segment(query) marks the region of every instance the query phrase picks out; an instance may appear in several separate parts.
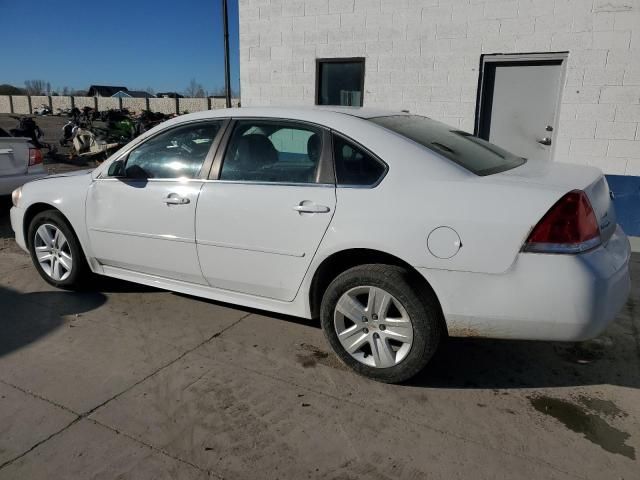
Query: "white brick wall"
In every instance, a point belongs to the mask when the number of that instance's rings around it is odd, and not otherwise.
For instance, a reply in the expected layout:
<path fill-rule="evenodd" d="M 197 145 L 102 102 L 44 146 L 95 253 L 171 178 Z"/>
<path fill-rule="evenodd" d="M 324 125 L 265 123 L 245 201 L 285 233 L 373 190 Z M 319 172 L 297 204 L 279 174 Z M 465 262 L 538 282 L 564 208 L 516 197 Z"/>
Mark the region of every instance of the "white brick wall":
<path fill-rule="evenodd" d="M 325 57 L 366 57 L 364 105 L 368 107 L 411 110 L 467 130 L 473 131 L 479 60 L 482 53 L 505 53 L 569 51 L 555 150 L 555 160 L 596 165 L 611 174 L 640 175 L 640 0 L 240 0 L 240 60 L 242 105 L 313 105 L 315 100 L 315 59 Z"/>

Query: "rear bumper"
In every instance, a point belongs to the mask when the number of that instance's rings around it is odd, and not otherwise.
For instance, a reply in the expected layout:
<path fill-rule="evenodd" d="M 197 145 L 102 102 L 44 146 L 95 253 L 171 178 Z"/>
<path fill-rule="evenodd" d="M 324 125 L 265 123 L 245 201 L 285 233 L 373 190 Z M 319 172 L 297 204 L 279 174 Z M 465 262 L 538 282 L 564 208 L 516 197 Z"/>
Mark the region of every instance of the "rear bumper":
<path fill-rule="evenodd" d="M 16 242 L 23 250 L 28 251 L 25 240 L 24 236 L 23 225 L 23 221 L 25 210 L 21 208 L 16 207 L 12 207 L 10 211 L 10 216 L 11 226 L 15 234 L 15 238 Z"/>
<path fill-rule="evenodd" d="M 533 253 L 520 253 L 509 272 L 497 275 L 420 269 L 422 273 L 432 285 L 441 302 L 450 335 L 513 339 L 567 341 L 580 341 L 595 337 L 613 320 L 626 303 L 631 287 L 629 270 L 630 248 L 628 239 L 619 226 L 606 244 L 580 255 L 556 255 Z"/>
<path fill-rule="evenodd" d="M 43 167 L 38 168 L 32 167 L 26 174 L 5 176 L 0 176 L 0 195 L 10 195 L 12 191 L 30 181 L 38 179 L 47 176 L 47 174 Z"/>

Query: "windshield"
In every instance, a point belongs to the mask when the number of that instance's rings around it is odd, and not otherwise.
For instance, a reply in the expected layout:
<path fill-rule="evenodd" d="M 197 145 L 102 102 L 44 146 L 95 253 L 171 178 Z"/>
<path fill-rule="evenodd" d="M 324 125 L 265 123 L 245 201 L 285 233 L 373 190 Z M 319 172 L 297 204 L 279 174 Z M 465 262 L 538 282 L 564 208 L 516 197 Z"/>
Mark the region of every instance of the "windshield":
<path fill-rule="evenodd" d="M 489 175 L 512 169 L 523 164 L 526 160 L 484 140 L 423 116 L 413 115 L 397 115 L 371 118 L 371 121 L 412 140 L 441 155 L 479 176 Z"/>

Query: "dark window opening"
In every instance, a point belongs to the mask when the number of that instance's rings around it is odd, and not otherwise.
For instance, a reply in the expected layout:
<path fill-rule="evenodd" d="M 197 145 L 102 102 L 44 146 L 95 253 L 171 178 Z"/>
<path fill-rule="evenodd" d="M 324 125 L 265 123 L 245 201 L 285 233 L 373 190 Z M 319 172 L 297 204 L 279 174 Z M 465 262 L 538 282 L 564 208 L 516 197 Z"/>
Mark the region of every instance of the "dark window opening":
<path fill-rule="evenodd" d="M 316 72 L 317 82 L 316 88 L 317 90 L 316 101 L 317 105 L 363 106 L 364 69 L 365 63 L 364 58 L 356 58 L 354 59 L 318 59 Z"/>
<path fill-rule="evenodd" d="M 386 172 L 386 166 L 376 159 L 352 143 L 339 136 L 335 135 L 333 137 L 334 156 L 337 184 L 341 186 L 371 186 L 378 183 Z"/>

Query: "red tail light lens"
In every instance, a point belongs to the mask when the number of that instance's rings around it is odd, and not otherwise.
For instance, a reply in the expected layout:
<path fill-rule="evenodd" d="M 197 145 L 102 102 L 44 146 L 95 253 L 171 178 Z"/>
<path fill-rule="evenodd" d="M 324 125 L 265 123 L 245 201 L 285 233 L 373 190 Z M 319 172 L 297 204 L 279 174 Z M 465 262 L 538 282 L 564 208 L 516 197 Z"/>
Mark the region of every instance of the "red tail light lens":
<path fill-rule="evenodd" d="M 43 163 L 43 159 L 42 154 L 40 149 L 36 148 L 30 148 L 29 151 L 29 166 L 32 166 Z"/>
<path fill-rule="evenodd" d="M 524 247 L 524 251 L 550 253 L 578 253 L 592 248 L 600 244 L 600 233 L 596 217 L 587 195 L 582 190 L 574 190 L 563 196 L 543 217 L 532 231 Z"/>

